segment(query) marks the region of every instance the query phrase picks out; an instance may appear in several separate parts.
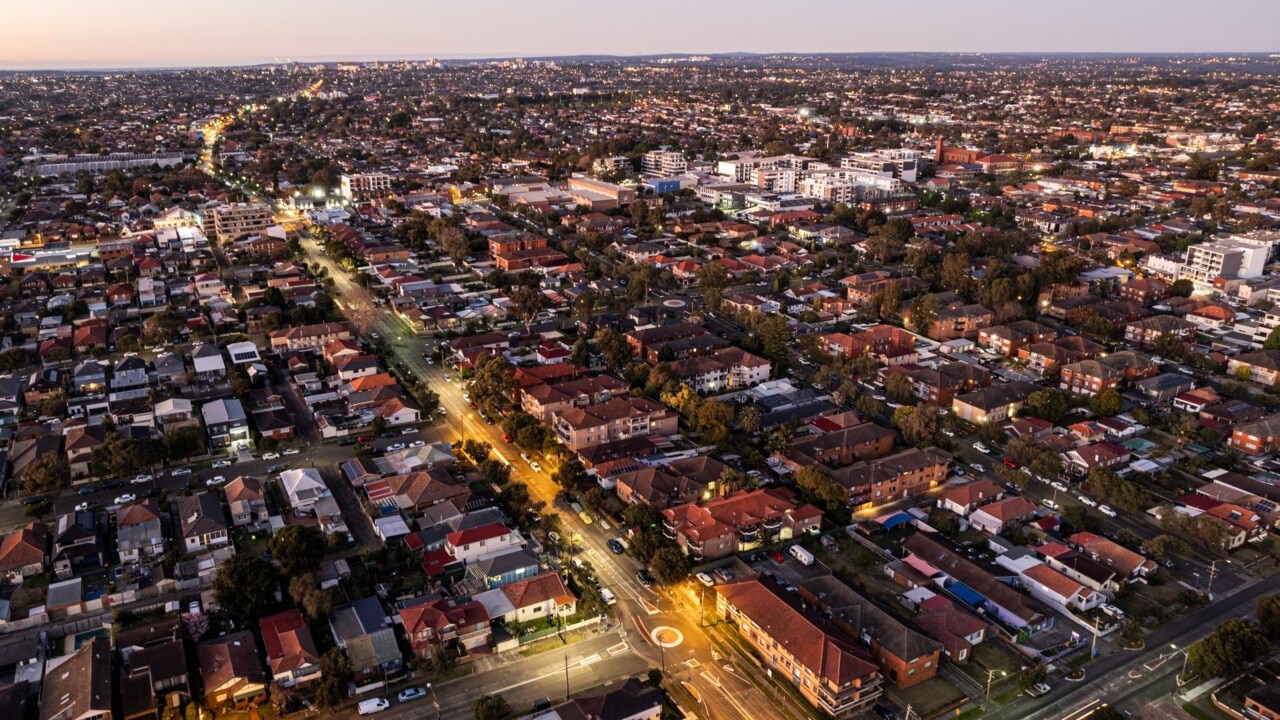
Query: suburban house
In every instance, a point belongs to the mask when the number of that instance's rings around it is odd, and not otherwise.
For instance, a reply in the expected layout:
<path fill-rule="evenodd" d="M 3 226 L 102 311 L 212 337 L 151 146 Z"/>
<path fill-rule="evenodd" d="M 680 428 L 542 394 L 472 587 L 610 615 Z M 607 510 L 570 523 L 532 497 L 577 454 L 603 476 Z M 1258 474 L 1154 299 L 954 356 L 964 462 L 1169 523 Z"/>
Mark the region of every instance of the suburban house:
<path fill-rule="evenodd" d="M 524 540 L 520 533 L 500 523 L 492 523 L 448 534 L 445 549 L 457 560 L 467 564 L 480 558 L 523 546 Z"/>
<path fill-rule="evenodd" d="M 269 513 L 265 500 L 263 484 L 258 478 L 250 476 L 239 476 L 223 487 L 222 491 L 231 512 L 232 526 L 239 527 L 268 522 Z"/>
<path fill-rule="evenodd" d="M 321 677 L 320 658 L 310 631 L 300 610 L 293 609 L 260 619 L 259 626 L 271 672 L 271 680 L 287 688 L 309 683 Z"/>
<path fill-rule="evenodd" d="M 196 553 L 230 543 L 230 537 L 221 501 L 216 492 L 202 492 L 194 495 L 175 498 L 174 509 L 178 516 L 179 528 L 185 552 Z"/>
<path fill-rule="evenodd" d="M 1240 377 L 1247 373 L 1250 380 L 1269 387 L 1274 386 L 1280 378 L 1280 350 L 1265 349 L 1255 352 L 1245 353 L 1229 359 L 1226 374 L 1231 377 L 1236 378 Z"/>
<path fill-rule="evenodd" d="M 329 626 L 337 646 L 343 648 L 351 664 L 357 685 L 365 685 L 373 679 L 384 679 L 388 675 L 398 674 L 402 665 L 402 658 L 396 639 L 385 610 L 377 597 L 367 597 L 333 609 L 329 617 Z"/>
<path fill-rule="evenodd" d="M 286 470 L 280 473 L 279 479 L 290 505 L 295 511 L 302 512 L 311 511 L 320 499 L 331 495 L 318 470 L 311 468 L 298 468 Z"/>
<path fill-rule="evenodd" d="M 415 656 L 422 659 L 430 658 L 455 642 L 464 648 L 472 649 L 486 645 L 491 635 L 489 617 L 483 605 L 473 600 L 459 605 L 444 597 L 419 598 L 400 610 L 399 617 Z"/>
<path fill-rule="evenodd" d="M 796 538 L 819 527 L 823 513 L 813 505 L 797 505 L 789 491 L 778 489 L 756 489 L 709 500 L 703 504 L 687 503 L 662 510 L 664 536 L 677 542 L 688 556 L 703 561 L 715 560 L 764 544 Z"/>
<path fill-rule="evenodd" d="M 972 648 L 985 640 L 989 625 L 974 615 L 961 609 L 951 600 L 940 595 L 934 595 L 921 604 L 921 611 L 911 619 L 924 633 L 937 640 L 942 644 L 944 654 L 954 663 L 965 663 L 971 656 Z"/>
<path fill-rule="evenodd" d="M 969 515 L 969 520 L 972 526 L 977 529 L 993 535 L 998 535 L 1014 527 L 1019 523 L 1026 522 L 1035 517 L 1037 506 L 1020 496 L 1014 496 L 985 504 L 978 508 Z"/>
<path fill-rule="evenodd" d="M 975 481 L 966 483 L 946 491 L 937 498 L 936 505 L 940 508 L 952 512 L 964 518 L 980 506 L 1002 497 L 1004 490 L 990 480 L 983 478 Z"/>
<path fill-rule="evenodd" d="M 249 439 L 249 429 L 245 412 L 242 403 L 237 398 L 223 398 L 209 401 L 200 407 L 211 449 L 218 449 Z"/>
<path fill-rule="evenodd" d="M 123 506 L 116 511 L 117 545 L 121 563 L 128 563 L 158 557 L 164 555 L 164 539 L 159 509 L 153 500 L 147 500 L 142 503 Z"/>
<path fill-rule="evenodd" d="M 1261 455 L 1275 452 L 1280 449 L 1280 414 L 1265 417 L 1256 421 L 1238 425 L 1233 428 L 1229 442 L 1230 446 L 1248 455 Z"/>
<path fill-rule="evenodd" d="M 576 612 L 577 598 L 564 584 L 559 574 L 554 572 L 547 572 L 528 579 L 476 594 L 472 599 L 482 605 L 490 619 L 502 618 L 506 623 L 527 622 L 544 618 L 568 617 Z"/>
<path fill-rule="evenodd" d="M 45 524 L 33 520 L 20 529 L 5 537 L 0 544 L 0 575 L 20 583 L 22 579 L 45 572 L 48 561 L 49 534 Z"/>
<path fill-rule="evenodd" d="M 48 660 L 40 690 L 39 720 L 112 720 L 114 711 L 113 654 L 108 637 L 93 637 L 72 654 Z"/>
<path fill-rule="evenodd" d="M 1091 558 L 1116 570 L 1126 580 L 1137 577 L 1149 577 L 1159 568 L 1155 562 L 1112 541 L 1089 532 L 1079 532 L 1067 538 L 1067 542 Z"/>
<path fill-rule="evenodd" d="M 206 707 L 219 707 L 228 702 L 238 707 L 256 704 L 267 697 L 267 684 L 253 634 L 247 629 L 201 643 L 197 648 Z"/>

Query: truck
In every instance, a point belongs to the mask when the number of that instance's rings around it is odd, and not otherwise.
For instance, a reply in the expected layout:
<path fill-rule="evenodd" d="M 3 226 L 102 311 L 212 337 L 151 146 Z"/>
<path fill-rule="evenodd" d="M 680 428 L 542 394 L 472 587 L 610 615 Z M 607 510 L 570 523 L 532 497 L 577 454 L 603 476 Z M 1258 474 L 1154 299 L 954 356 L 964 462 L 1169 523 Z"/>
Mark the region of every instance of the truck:
<path fill-rule="evenodd" d="M 385 698 L 372 698 L 372 699 L 361 701 L 358 705 L 358 715 L 370 715 L 379 712 L 388 708 L 390 704 Z"/>
<path fill-rule="evenodd" d="M 814 556 L 808 551 L 799 545 L 792 545 L 789 549 L 789 553 L 802 564 L 806 566 L 811 566 L 815 560 Z"/>

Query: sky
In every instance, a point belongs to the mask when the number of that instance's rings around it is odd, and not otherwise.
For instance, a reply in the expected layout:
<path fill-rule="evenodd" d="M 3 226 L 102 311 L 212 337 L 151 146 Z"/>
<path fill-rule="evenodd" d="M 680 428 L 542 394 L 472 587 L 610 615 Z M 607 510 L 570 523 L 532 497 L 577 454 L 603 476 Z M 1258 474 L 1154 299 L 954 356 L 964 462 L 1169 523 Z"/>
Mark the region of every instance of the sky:
<path fill-rule="evenodd" d="M 287 60 L 293 61 L 540 56 L 592 54 L 630 55 L 669 53 L 775 52 L 1280 52 L 1280 0 L 1075 0 L 1069 3 L 1028 0 L 609 0 L 212 0 L 194 4 L 155 0 L 5 0 L 0 7 L 0 69 L 68 69 L 242 65 Z"/>

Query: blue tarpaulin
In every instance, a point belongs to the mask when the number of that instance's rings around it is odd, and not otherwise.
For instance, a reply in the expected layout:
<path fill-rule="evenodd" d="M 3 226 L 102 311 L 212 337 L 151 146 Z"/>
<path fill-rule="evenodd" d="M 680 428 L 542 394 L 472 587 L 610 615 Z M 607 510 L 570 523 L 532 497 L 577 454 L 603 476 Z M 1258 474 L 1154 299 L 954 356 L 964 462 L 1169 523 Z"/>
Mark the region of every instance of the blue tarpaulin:
<path fill-rule="evenodd" d="M 876 519 L 887 531 L 905 523 L 911 522 L 913 518 L 910 514 L 903 512 L 899 512 Z"/>
<path fill-rule="evenodd" d="M 985 599 L 982 595 L 962 583 L 957 582 L 947 586 L 946 589 L 956 597 L 972 607 L 980 605 Z"/>

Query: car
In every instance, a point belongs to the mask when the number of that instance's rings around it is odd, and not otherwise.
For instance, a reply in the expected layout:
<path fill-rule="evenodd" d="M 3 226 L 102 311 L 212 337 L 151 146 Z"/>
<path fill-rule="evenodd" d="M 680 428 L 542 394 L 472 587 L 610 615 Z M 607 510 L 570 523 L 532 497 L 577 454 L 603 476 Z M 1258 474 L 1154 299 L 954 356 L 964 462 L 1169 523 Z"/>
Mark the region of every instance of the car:
<path fill-rule="evenodd" d="M 953 438 L 956 436 L 955 432 L 949 429 L 944 428 L 941 431 L 945 436 Z"/>
<path fill-rule="evenodd" d="M 47 497 L 42 495 L 34 495 L 25 497 L 22 501 L 23 506 L 32 506 L 41 504 L 47 501 Z"/>
<path fill-rule="evenodd" d="M 416 440 L 409 444 L 409 447 L 414 448 L 421 447 L 425 445 L 425 441 L 421 440 Z"/>
<path fill-rule="evenodd" d="M 408 427 L 410 428 L 405 428 L 401 431 L 400 435 L 412 435 L 417 432 L 417 428 Z"/>
<path fill-rule="evenodd" d="M 154 476 L 150 474 L 140 474 L 131 479 L 130 484 L 144 484 L 150 482 L 154 480 Z"/>
<path fill-rule="evenodd" d="M 550 531 L 547 536 L 549 541 L 554 544 L 559 544 L 561 538 L 559 534 L 554 531 Z"/>
<path fill-rule="evenodd" d="M 200 602 L 196 600 L 191 600 L 188 605 L 188 614 L 197 614 L 201 613 L 201 607 Z"/>
<path fill-rule="evenodd" d="M 382 336 L 377 332 L 371 332 L 370 335 L 374 340 L 378 340 Z"/>
<path fill-rule="evenodd" d="M 471 398 L 469 394 L 470 393 L 464 392 L 462 396 L 464 401 L 469 403 L 471 402 Z"/>
<path fill-rule="evenodd" d="M 1048 498 L 1044 498 L 1046 499 L 1041 500 L 1041 504 L 1051 509 L 1056 510 L 1060 510 L 1060 505 L 1053 500 Z"/>
<path fill-rule="evenodd" d="M 246 441 L 242 440 L 238 441 L 236 447 L 240 450 L 247 450 L 248 446 Z"/>
<path fill-rule="evenodd" d="M 211 467 L 214 469 L 219 469 L 231 467 L 233 463 L 228 460 L 220 460 L 213 463 Z"/>
<path fill-rule="evenodd" d="M 1068 492 L 1070 488 L 1066 484 L 1061 481 L 1053 481 L 1051 484 L 1052 487 L 1057 490 L 1063 492 Z"/>
<path fill-rule="evenodd" d="M 192 474 L 192 470 L 189 468 L 178 468 L 170 471 L 170 476 L 175 477 L 186 476 Z"/>
<path fill-rule="evenodd" d="M 1125 615 L 1121 609 L 1111 604 L 1104 604 L 1099 607 L 1103 612 L 1118 619 L 1123 618 Z"/>
<path fill-rule="evenodd" d="M 985 466 L 980 463 L 972 463 L 971 468 L 976 472 L 980 474 L 985 472 L 986 470 Z"/>
<path fill-rule="evenodd" d="M 302 452 L 297 448 L 289 448 L 284 450 L 281 454 L 285 456 L 289 456 L 296 455 L 300 454 Z"/>
<path fill-rule="evenodd" d="M 450 375 L 446 374 L 444 377 L 445 382 L 452 383 L 453 381 Z"/>
<path fill-rule="evenodd" d="M 373 439 L 371 436 L 363 435 L 357 438 L 357 442 L 362 443 L 367 443 L 372 441 Z"/>
<path fill-rule="evenodd" d="M 1099 512 L 1110 517 L 1114 518 L 1118 516 L 1118 512 L 1108 505 L 1104 504 L 1100 504 L 1097 508 Z"/>
<path fill-rule="evenodd" d="M 121 505 L 133 502 L 137 500 L 137 496 L 131 493 L 127 493 L 116 497 L 114 500 L 114 504 Z"/>
<path fill-rule="evenodd" d="M 731 569 L 726 567 L 719 568 L 716 568 L 713 572 L 715 576 L 726 582 L 732 581 L 734 579 L 735 575 Z"/>
<path fill-rule="evenodd" d="M 95 489 L 93 486 L 85 486 L 78 489 L 77 493 L 82 496 L 86 495 L 90 495 L 97 491 Z"/>
<path fill-rule="evenodd" d="M 1002 463 L 1007 467 L 1011 469 L 1016 469 L 1019 467 L 1017 463 L 1011 459 L 1007 458 L 1003 458 Z"/>
<path fill-rule="evenodd" d="M 407 688 L 399 692 L 397 696 L 397 701 L 402 703 L 412 701 L 423 698 L 426 694 L 426 689 L 419 687 L 415 687 L 413 688 Z"/>
<path fill-rule="evenodd" d="M 1086 495 L 1082 494 L 1077 494 L 1076 497 L 1078 501 L 1087 506 L 1092 507 L 1097 507 L 1098 504 L 1096 500 Z"/>
<path fill-rule="evenodd" d="M 710 587 L 715 585 L 714 579 L 709 575 L 703 572 L 695 573 L 695 578 L 705 586 Z"/>
<path fill-rule="evenodd" d="M 980 442 L 974 442 L 972 446 L 974 450 L 984 454 L 989 454 L 990 450 L 984 443 Z"/>
<path fill-rule="evenodd" d="M 897 715 L 895 710 L 887 705 L 882 703 L 876 703 L 872 709 L 873 713 L 884 720 L 897 720 Z"/>
<path fill-rule="evenodd" d="M 610 538 L 606 543 L 607 547 L 615 554 L 622 555 L 625 551 L 625 549 L 621 542 L 616 539 Z"/>
<path fill-rule="evenodd" d="M 1044 683 L 1036 683 L 1026 690 L 1027 694 L 1033 697 L 1038 697 L 1047 693 L 1051 690 L 1050 686 Z"/>
<path fill-rule="evenodd" d="M 350 446 L 355 445 L 357 441 L 353 438 L 347 437 L 339 440 L 338 445 L 341 446 Z"/>
<path fill-rule="evenodd" d="M 777 564 L 784 564 L 786 560 L 784 552 L 779 551 L 775 551 L 770 554 L 770 558 Z"/>
<path fill-rule="evenodd" d="M 280 453 L 274 452 L 267 452 L 269 453 L 264 453 L 261 457 L 262 460 L 273 460 L 278 459 L 281 457 Z"/>
<path fill-rule="evenodd" d="M 220 485 L 225 482 L 225 477 L 221 475 L 217 475 L 206 479 L 205 484 L 211 487 Z"/>
<path fill-rule="evenodd" d="M 388 439 L 396 437 L 397 433 L 393 430 L 389 430 L 384 432 L 379 436 L 383 439 Z"/>
<path fill-rule="evenodd" d="M 965 476 L 966 472 L 964 468 L 957 466 L 954 470 L 955 475 L 961 477 Z"/>
<path fill-rule="evenodd" d="M 636 572 L 635 577 L 640 584 L 645 587 L 651 587 L 656 581 L 652 574 L 646 569 L 641 569 Z"/>
<path fill-rule="evenodd" d="M 102 483 L 101 489 L 106 490 L 111 490 L 119 488 L 123 486 L 122 482 L 112 480 Z"/>
<path fill-rule="evenodd" d="M 1007 482 L 1002 484 L 1004 488 L 1011 493 L 1016 493 L 1020 490 L 1019 486 L 1015 483 Z"/>
<path fill-rule="evenodd" d="M 511 443 L 512 441 L 509 435 L 505 433 L 503 433 L 501 437 L 504 443 Z"/>
<path fill-rule="evenodd" d="M 368 715 L 383 711 L 390 706 L 389 701 L 384 698 L 372 698 L 358 703 L 358 715 Z"/>
<path fill-rule="evenodd" d="M 406 445 L 403 443 L 393 443 L 385 448 L 386 451 L 391 452 L 402 450 L 406 448 Z"/>
<path fill-rule="evenodd" d="M 86 501 L 76 505 L 74 509 L 75 512 L 81 512 L 88 511 L 95 504 L 90 501 Z"/>
<path fill-rule="evenodd" d="M 1032 476 L 1033 472 L 1030 468 L 1026 466 L 1019 467 L 1019 471 L 1028 476 Z"/>
<path fill-rule="evenodd" d="M 538 462 L 533 461 L 529 463 L 529 467 L 536 473 L 542 473 L 542 468 Z"/>

